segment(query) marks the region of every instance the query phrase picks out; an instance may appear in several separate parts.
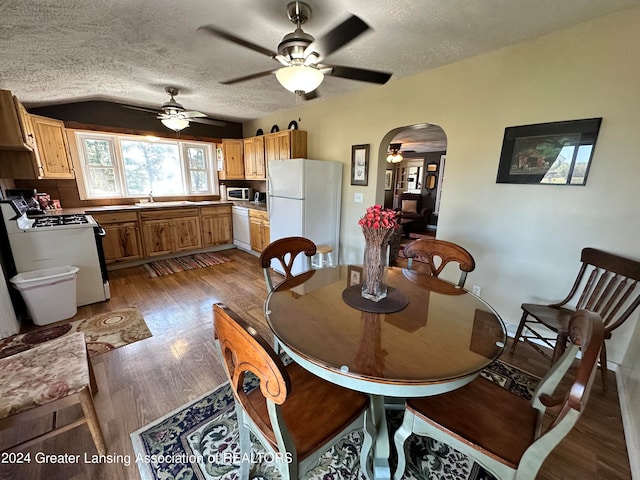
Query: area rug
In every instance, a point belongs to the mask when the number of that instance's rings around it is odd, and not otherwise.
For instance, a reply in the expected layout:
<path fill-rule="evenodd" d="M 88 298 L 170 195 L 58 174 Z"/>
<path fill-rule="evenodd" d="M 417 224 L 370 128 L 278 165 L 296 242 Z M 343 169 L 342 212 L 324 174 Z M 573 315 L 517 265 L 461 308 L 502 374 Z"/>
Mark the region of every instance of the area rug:
<path fill-rule="evenodd" d="M 230 260 L 221 254 L 211 253 L 199 253 L 170 259 L 151 262 L 143 265 L 149 278 L 153 278 L 171 275 L 175 273 L 194 269 L 203 268 L 229 262 Z"/>
<path fill-rule="evenodd" d="M 0 359 L 8 356 L 29 349 L 38 344 L 74 332 L 84 332 L 88 350 L 90 356 L 98 355 L 152 336 L 142 316 L 137 308 L 129 308 L 106 313 L 64 324 L 41 328 L 32 332 L 13 336 L 0 341 Z"/>
<path fill-rule="evenodd" d="M 132 433 L 131 437 L 142 479 L 149 480 L 197 479 L 202 480 L 236 480 L 238 475 L 238 464 L 233 462 L 239 458 L 240 452 L 233 395 L 229 383 L 225 384 Z M 494 478 L 472 460 L 448 446 L 428 438 L 412 435 L 406 443 L 408 463 L 404 479 L 409 480 L 438 479 L 443 480 L 489 480 Z M 363 439 L 363 432 L 356 432 L 347 436 L 323 456 L 305 477 L 310 480 L 342 480 L 365 479 L 359 468 L 359 454 Z M 524 398 L 530 399 L 539 379 L 516 368 L 500 362 L 495 362 L 483 371 L 482 375 Z M 276 480 L 281 477 L 274 466 L 254 461 L 251 467 L 250 478 L 265 480 Z M 402 419 L 402 412 L 391 412 L 387 415 L 391 432 L 398 427 Z M 260 443 L 253 438 L 253 459 L 267 458 Z M 245 389 L 255 388 L 257 382 L 253 379 L 245 383 Z"/>

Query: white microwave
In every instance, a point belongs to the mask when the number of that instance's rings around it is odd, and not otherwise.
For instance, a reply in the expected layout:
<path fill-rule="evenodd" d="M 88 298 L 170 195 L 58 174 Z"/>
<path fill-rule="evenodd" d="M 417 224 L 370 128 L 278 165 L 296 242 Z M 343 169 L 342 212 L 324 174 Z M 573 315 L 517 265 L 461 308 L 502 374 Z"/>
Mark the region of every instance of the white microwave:
<path fill-rule="evenodd" d="M 227 197 L 232 200 L 250 200 L 250 189 L 245 187 L 241 188 L 242 187 L 227 187 Z"/>

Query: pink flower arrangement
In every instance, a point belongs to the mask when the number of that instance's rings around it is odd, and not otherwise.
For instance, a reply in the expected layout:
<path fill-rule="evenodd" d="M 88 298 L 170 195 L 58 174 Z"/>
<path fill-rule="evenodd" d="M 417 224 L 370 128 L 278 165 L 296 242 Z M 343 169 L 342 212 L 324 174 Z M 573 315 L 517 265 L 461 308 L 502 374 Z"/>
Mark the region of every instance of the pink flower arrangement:
<path fill-rule="evenodd" d="M 399 226 L 397 217 L 397 213 L 393 210 L 384 208 L 381 205 L 377 204 L 367 208 L 365 215 L 357 223 L 362 227 L 365 237 L 369 242 L 369 237 L 373 235 L 377 237 L 387 237 L 383 239 L 388 241 L 394 230 L 398 230 Z M 378 232 L 373 232 L 370 230 L 378 230 Z"/>
<path fill-rule="evenodd" d="M 362 297 L 376 302 L 386 297 L 388 288 L 383 284 L 386 270 L 386 248 L 394 233 L 400 226 L 396 212 L 390 209 L 386 209 L 377 204 L 367 208 L 365 215 L 358 222 L 362 229 L 365 238 L 364 273 L 362 292 Z"/>

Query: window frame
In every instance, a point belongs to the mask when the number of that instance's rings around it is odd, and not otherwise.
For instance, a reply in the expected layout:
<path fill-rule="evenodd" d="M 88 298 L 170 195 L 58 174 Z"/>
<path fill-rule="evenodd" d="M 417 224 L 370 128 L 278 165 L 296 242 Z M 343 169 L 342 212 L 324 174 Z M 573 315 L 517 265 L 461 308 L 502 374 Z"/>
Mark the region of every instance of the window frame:
<path fill-rule="evenodd" d="M 181 172 L 183 192 L 163 194 L 159 192 L 153 192 L 154 198 L 219 195 L 218 178 L 214 155 L 216 148 L 216 143 L 193 140 L 184 141 L 179 139 L 163 138 L 149 136 L 85 130 L 68 130 L 75 138 L 71 154 L 75 167 L 79 194 L 81 200 L 128 199 L 146 198 L 148 194 L 129 194 L 121 144 L 122 141 L 154 142 L 176 145 L 178 153 Z M 90 181 L 90 170 L 94 168 L 105 168 L 89 166 L 87 161 L 85 140 L 95 140 L 106 141 L 110 143 L 116 193 L 110 193 L 102 195 L 93 193 Z M 205 156 L 205 169 L 190 169 L 188 154 L 188 148 L 202 148 Z M 205 171 L 208 187 L 207 191 L 194 191 L 191 182 L 191 171 Z"/>

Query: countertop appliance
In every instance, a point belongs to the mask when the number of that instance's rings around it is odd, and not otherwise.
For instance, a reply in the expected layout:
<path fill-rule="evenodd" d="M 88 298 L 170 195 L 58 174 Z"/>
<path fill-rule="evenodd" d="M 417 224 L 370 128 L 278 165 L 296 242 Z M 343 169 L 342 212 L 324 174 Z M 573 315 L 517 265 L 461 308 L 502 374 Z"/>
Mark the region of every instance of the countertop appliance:
<path fill-rule="evenodd" d="M 247 251 L 251 251 L 250 236 L 250 225 L 248 208 L 244 207 L 232 206 L 232 213 L 233 237 L 233 243 L 239 248 Z"/>
<path fill-rule="evenodd" d="M 29 219 L 26 214 L 28 206 L 24 199 L 14 199 L 0 202 L 0 209 L 16 273 L 20 273 L 54 267 L 73 265 L 79 267 L 77 279 L 77 306 L 108 300 L 110 296 L 107 268 L 102 247 L 102 238 L 106 233 L 92 216 L 83 214 L 69 215 L 47 215 Z"/>
<path fill-rule="evenodd" d="M 247 201 L 250 200 L 251 189 L 247 187 L 226 187 L 227 198 L 230 200 L 243 200 Z"/>
<path fill-rule="evenodd" d="M 324 161 L 298 158 L 300 159 L 268 161 L 268 204 L 270 227 L 270 241 L 291 236 L 302 236 L 310 239 L 317 245 L 323 244 L 332 247 L 334 262 L 338 264 L 339 254 L 339 236 L 342 178 L 342 163 L 333 161 Z M 305 270 L 305 261 L 299 256 L 294 262 L 292 272 L 295 275 Z M 282 273 L 277 263 L 273 263 L 273 267 Z"/>

